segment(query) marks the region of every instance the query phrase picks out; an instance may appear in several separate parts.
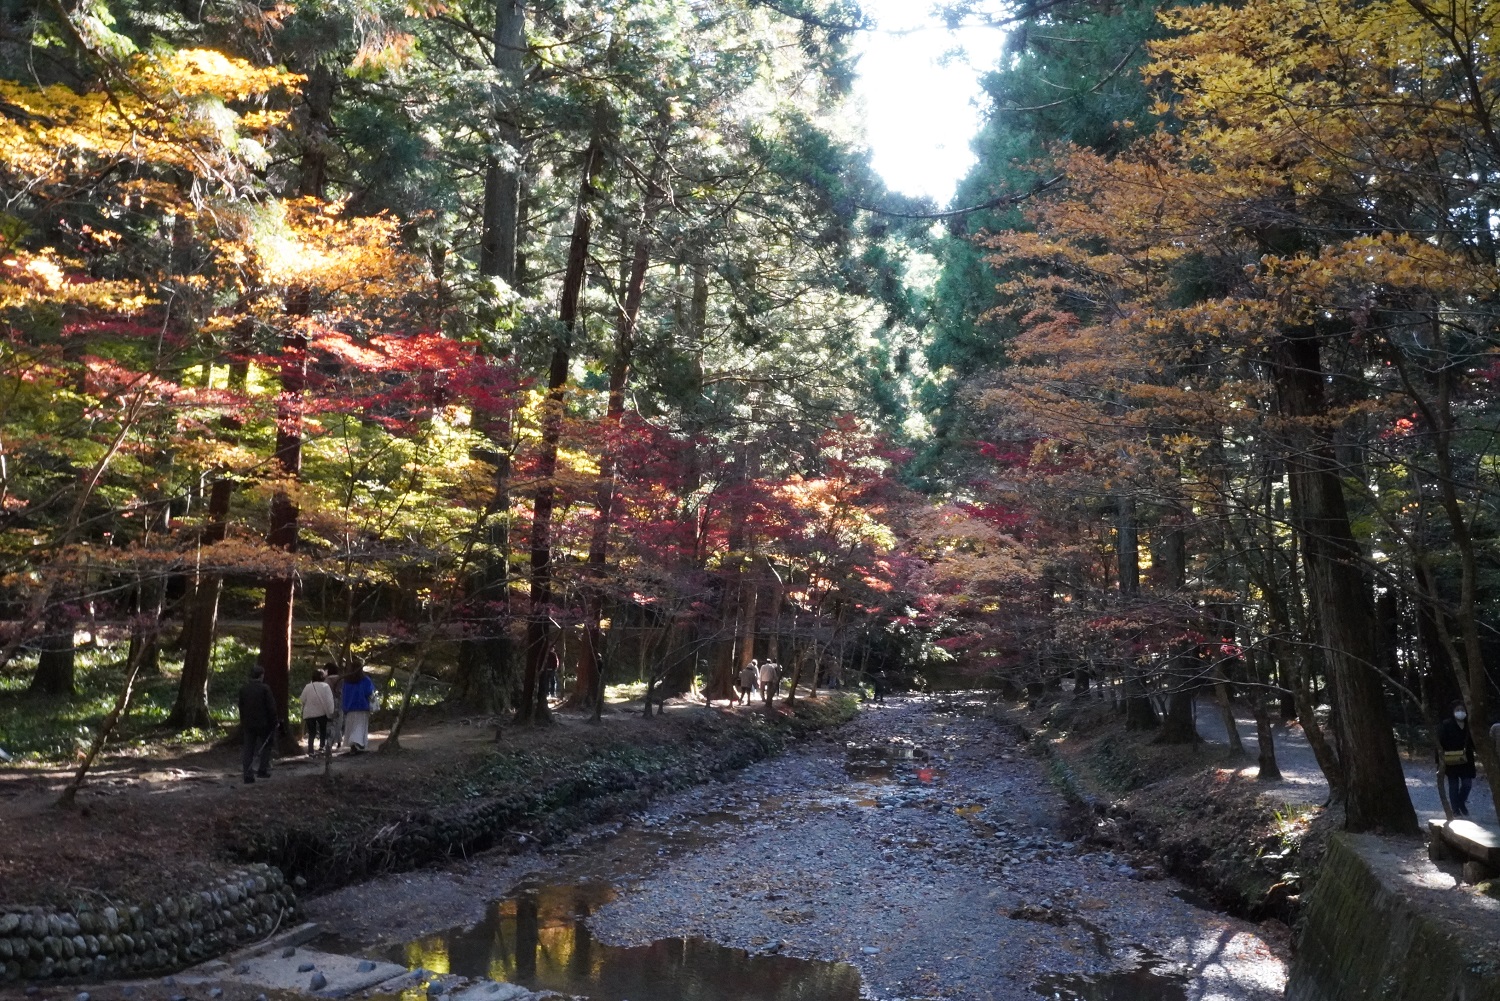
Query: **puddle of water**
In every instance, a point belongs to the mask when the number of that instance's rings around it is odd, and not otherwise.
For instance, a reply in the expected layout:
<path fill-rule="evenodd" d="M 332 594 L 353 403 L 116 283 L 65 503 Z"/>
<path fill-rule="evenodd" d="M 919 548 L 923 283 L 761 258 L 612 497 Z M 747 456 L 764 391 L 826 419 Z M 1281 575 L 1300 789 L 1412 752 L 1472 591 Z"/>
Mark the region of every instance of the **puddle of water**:
<path fill-rule="evenodd" d="M 1188 1001 L 1188 980 L 1184 976 L 1162 970 L 1160 961 L 1148 959 L 1134 969 L 1098 975 L 1053 974 L 1043 977 L 1033 989 L 1051 1001 Z"/>
<path fill-rule="evenodd" d="M 595 941 L 584 919 L 615 896 L 615 887 L 601 881 L 525 887 L 493 905 L 483 922 L 388 949 L 383 958 L 436 972 L 515 983 L 534 991 L 548 990 L 604 1001 L 858 1001 L 860 982 L 857 970 L 848 965 L 750 953 L 694 938 L 671 938 L 640 947 L 612 947 Z"/>

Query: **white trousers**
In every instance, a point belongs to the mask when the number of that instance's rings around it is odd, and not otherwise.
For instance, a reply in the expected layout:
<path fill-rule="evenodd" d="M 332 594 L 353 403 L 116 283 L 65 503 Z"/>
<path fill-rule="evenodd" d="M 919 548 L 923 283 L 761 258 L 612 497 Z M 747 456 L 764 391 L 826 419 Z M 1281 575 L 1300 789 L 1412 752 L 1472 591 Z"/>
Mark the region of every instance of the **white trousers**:
<path fill-rule="evenodd" d="M 344 714 L 344 722 L 343 729 L 346 742 L 351 746 L 364 750 L 368 742 L 369 711 L 349 711 Z"/>

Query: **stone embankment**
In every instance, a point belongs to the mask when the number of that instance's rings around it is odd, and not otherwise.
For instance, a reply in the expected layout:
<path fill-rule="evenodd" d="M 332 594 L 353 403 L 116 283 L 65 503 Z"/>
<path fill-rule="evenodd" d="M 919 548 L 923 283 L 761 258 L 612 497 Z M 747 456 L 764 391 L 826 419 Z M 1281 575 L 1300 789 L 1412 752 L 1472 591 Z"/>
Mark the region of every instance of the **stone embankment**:
<path fill-rule="evenodd" d="M 115 978 L 175 970 L 265 936 L 294 916 L 299 904 L 281 871 L 268 865 L 253 865 L 230 871 L 215 883 L 184 892 L 179 890 L 143 904 L 115 906 L 83 901 L 71 907 L 35 907 L 0 911 L 0 965 L 6 982 L 43 980 L 66 977 Z"/>
<path fill-rule="evenodd" d="M 1463 888 L 1460 875 L 1432 868 L 1422 843 L 1414 839 L 1379 838 L 1371 835 L 1337 835 L 1332 839 L 1305 907 L 1305 920 L 1286 993 L 1287 1001 L 1370 1001 L 1375 998 L 1408 1001 L 1500 1001 L 1500 902 Z"/>

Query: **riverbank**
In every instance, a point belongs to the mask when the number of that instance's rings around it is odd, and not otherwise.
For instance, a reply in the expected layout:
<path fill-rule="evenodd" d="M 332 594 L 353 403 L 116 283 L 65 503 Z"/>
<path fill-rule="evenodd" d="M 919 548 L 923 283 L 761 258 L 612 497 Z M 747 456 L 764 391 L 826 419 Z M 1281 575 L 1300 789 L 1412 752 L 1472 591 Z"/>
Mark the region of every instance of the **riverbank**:
<path fill-rule="evenodd" d="M 1156 743 L 1155 731 L 1130 731 L 1110 703 L 1092 695 L 1080 699 L 1059 695 L 1023 706 L 1001 707 L 1001 715 L 1026 735 L 1033 750 L 1047 762 L 1050 776 L 1071 802 L 1071 830 L 1089 843 L 1130 855 L 1142 865 L 1156 867 L 1189 885 L 1207 904 L 1248 920 L 1271 923 L 1266 931 L 1288 940 L 1301 912 L 1303 894 L 1332 833 L 1343 821 L 1337 810 L 1325 810 L 1301 775 L 1267 783 L 1256 779 L 1255 758 L 1213 741 L 1181 746 Z"/>
<path fill-rule="evenodd" d="M 203 747 L 171 759 L 109 761 L 99 768 L 70 812 L 51 806 L 67 772 L 56 768 L 13 768 L 0 775 L 0 837 L 8 847 L 0 858 L 0 910 L 40 904 L 58 910 L 152 901 L 167 886 L 176 892 L 217 883 L 225 870 L 247 863 L 274 864 L 303 893 L 480 851 L 555 840 L 573 829 L 643 805 L 653 795 L 702 781 L 780 751 L 788 742 L 850 718 L 853 700 L 834 697 L 797 703 L 774 713 L 713 710 L 680 702 L 652 719 L 612 710 L 599 725 L 564 713 L 550 727 L 509 729 L 496 744 L 493 729 L 429 712 L 402 734 L 401 753 L 335 757 L 325 772 L 324 761 L 293 757 L 276 762 L 271 779 L 247 786 L 239 780 L 238 748 Z"/>

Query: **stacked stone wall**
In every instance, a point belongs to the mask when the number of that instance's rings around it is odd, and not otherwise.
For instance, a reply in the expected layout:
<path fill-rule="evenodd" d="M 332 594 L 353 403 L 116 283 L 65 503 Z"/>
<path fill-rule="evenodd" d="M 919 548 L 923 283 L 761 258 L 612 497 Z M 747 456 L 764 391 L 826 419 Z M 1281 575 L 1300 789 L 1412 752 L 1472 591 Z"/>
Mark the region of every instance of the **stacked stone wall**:
<path fill-rule="evenodd" d="M 84 900 L 67 907 L 0 907 L 0 969 L 6 982 L 78 977 L 103 978 L 133 977 L 176 970 L 270 935 L 296 917 L 297 897 L 278 869 L 264 864 L 236 868 L 212 883 L 188 890 L 178 890 L 144 903 L 132 904 Z"/>

